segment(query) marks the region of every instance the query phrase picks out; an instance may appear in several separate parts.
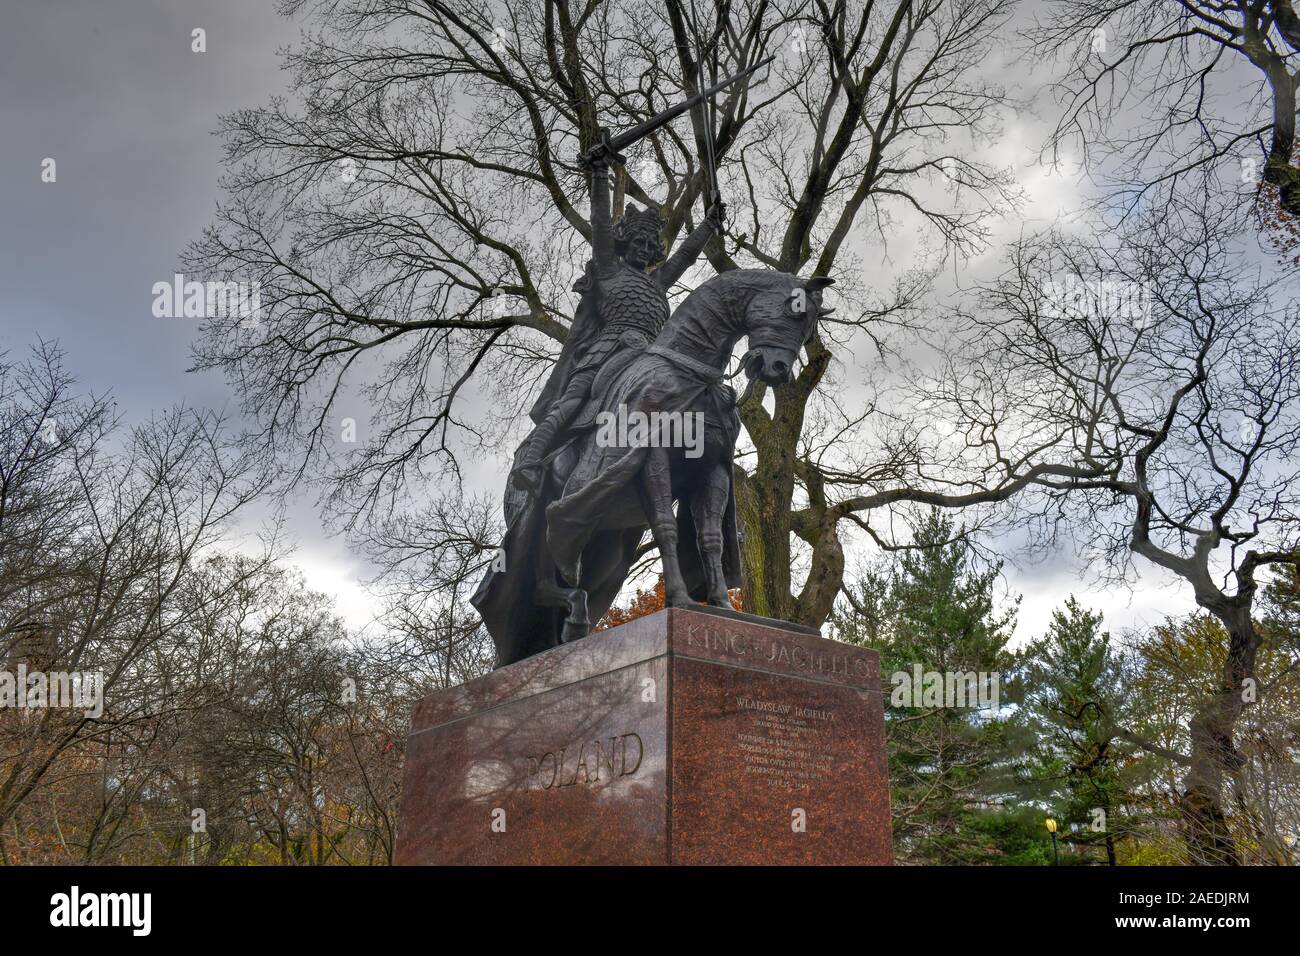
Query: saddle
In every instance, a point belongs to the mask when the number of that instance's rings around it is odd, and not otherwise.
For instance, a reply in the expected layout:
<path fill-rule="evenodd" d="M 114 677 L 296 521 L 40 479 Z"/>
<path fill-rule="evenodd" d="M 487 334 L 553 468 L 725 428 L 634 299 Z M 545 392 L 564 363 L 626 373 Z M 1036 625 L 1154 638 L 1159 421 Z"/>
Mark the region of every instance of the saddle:
<path fill-rule="evenodd" d="M 593 428 L 601 404 L 598 397 L 604 394 L 612 380 L 646 351 L 649 345 L 649 339 L 641 333 L 631 331 L 622 333 L 619 340 L 622 346 L 604 364 L 593 381 L 587 403 L 567 431 L 571 434 L 579 434 Z"/>

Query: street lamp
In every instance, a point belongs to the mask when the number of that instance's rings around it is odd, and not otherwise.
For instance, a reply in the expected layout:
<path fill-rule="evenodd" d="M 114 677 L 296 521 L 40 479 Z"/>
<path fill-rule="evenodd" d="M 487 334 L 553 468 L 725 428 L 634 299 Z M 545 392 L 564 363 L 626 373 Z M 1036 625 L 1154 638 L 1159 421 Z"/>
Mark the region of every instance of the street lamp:
<path fill-rule="evenodd" d="M 1056 835 L 1057 831 L 1057 821 L 1050 817 L 1045 820 L 1046 827 L 1051 836 L 1054 856 L 1054 865 L 1059 865 L 1059 853 Z"/>

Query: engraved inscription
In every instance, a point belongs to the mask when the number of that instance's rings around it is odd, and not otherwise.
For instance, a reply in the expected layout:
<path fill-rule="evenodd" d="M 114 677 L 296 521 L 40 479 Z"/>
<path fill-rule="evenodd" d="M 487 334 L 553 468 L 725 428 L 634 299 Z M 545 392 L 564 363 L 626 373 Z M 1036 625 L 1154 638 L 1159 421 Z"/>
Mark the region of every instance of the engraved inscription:
<path fill-rule="evenodd" d="M 818 736 L 836 720 L 835 710 L 806 707 L 784 702 L 736 696 L 737 711 L 748 718 L 736 735 L 737 747 L 743 758 L 746 775 L 773 788 L 807 790 L 827 779 L 833 769 L 833 759 L 820 748 Z"/>
<path fill-rule="evenodd" d="M 635 775 L 640 768 L 644 757 L 644 745 L 641 737 L 633 732 L 572 744 L 528 758 L 528 789 L 545 790 L 558 789 L 579 785 L 598 786 L 619 778 Z"/>
<path fill-rule="evenodd" d="M 819 649 L 810 651 L 802 645 L 769 637 L 721 630 L 709 624 L 691 622 L 686 630 L 686 646 L 718 652 L 741 661 L 748 661 L 757 665 L 780 666 L 796 671 L 817 675 L 870 678 L 869 660 L 865 657 Z"/>

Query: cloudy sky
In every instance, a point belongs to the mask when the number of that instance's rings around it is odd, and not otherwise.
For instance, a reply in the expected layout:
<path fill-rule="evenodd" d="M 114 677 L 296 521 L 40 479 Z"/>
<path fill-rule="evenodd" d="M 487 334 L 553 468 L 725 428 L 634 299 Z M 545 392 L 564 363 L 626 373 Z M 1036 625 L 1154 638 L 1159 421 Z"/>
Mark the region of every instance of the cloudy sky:
<path fill-rule="evenodd" d="M 16 355 L 39 338 L 61 342 L 70 367 L 91 391 L 111 391 L 128 422 L 177 403 L 234 411 L 237 404 L 220 375 L 186 373 L 196 320 L 154 318 L 151 309 L 153 283 L 170 280 L 180 251 L 210 222 L 219 197 L 219 143 L 211 134 L 219 114 L 264 102 L 288 86 L 276 51 L 297 39 L 299 26 L 276 16 L 270 0 L 59 0 L 53 3 L 7 4 L 0 33 L 0 95 L 4 100 L 4 130 L 0 142 L 0 202 L 5 224 L 0 239 L 0 348 Z M 1007 569 L 1008 590 L 1024 594 L 1018 637 L 1039 633 L 1052 609 L 1073 591 L 1106 611 L 1111 628 L 1122 628 L 1190 608 L 1186 595 L 1147 574 L 1135 591 L 1090 591 L 1087 569 L 1075 556 L 1064 555 Z M 311 585 L 333 595 L 351 624 L 368 622 L 372 608 L 360 583 L 367 571 L 343 542 L 324 533 L 310 500 L 291 508 L 288 526 L 299 546 L 294 558 Z M 1035 165 L 1048 103 L 1011 117 L 995 159 L 1015 166 L 1029 201 L 1026 217 L 1048 222 L 1078 200 L 1078 181 Z M 1019 68 L 1005 50 L 991 55 L 986 69 L 1005 78 Z M 191 52 L 191 34 L 196 27 L 206 31 L 207 53 Z M 55 160 L 56 182 L 41 182 L 42 163 Z M 1008 234 L 1021 228 L 1019 219 L 1003 224 Z"/>
<path fill-rule="evenodd" d="M 180 250 L 210 222 L 218 197 L 220 144 L 211 133 L 220 114 L 259 103 L 285 86 L 276 51 L 298 38 L 298 26 L 275 15 L 269 0 L 63 0 L 53 4 L 7 4 L 0 33 L 0 85 L 6 129 L 0 140 L 0 207 L 5 211 L 0 260 L 0 348 L 17 355 L 39 337 L 61 342 L 69 366 L 89 391 L 111 391 L 128 423 L 179 403 L 234 412 L 236 404 L 220 375 L 186 373 L 196 320 L 155 318 L 151 311 L 153 283 L 171 280 Z M 313 586 L 335 595 L 349 619 L 358 624 L 368 617 L 368 603 L 357 581 L 365 572 L 340 541 L 323 535 L 310 502 L 303 501 L 289 513 L 291 528 L 300 545 L 295 557 Z M 207 53 L 191 52 L 191 32 L 198 27 L 206 30 Z M 56 182 L 41 182 L 42 162 L 55 159 Z"/>

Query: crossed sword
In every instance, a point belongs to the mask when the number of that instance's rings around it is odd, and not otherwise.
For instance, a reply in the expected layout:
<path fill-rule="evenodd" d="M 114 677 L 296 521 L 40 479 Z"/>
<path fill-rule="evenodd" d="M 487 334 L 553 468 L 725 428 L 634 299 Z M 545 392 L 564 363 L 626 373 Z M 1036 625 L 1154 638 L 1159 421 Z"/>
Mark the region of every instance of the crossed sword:
<path fill-rule="evenodd" d="M 696 108 L 716 94 L 767 65 L 775 59 L 773 55 L 727 78 L 617 135 L 611 135 L 605 127 L 600 130 L 600 141 L 582 155 L 581 160 L 586 166 L 607 157 L 622 163 L 626 161 L 621 151 L 662 127 L 684 113 Z M 711 201 L 716 202 L 719 197 L 715 171 L 713 167 L 713 129 L 707 118 L 702 116 L 701 123 L 706 139 L 708 175 L 712 178 Z"/>

